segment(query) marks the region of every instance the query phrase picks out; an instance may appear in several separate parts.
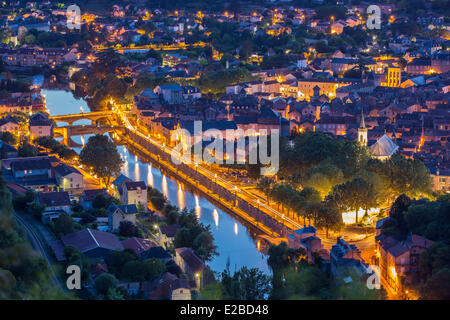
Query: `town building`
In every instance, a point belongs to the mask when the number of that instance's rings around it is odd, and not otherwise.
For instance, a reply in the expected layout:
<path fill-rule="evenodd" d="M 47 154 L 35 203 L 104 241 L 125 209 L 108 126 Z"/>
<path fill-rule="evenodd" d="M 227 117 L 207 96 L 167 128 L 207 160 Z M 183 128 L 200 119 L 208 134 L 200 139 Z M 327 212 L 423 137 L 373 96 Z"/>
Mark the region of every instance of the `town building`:
<path fill-rule="evenodd" d="M 124 221 L 128 221 L 135 225 L 136 223 L 136 215 L 138 214 L 138 210 L 135 204 L 117 205 L 113 203 L 108 208 L 108 225 L 110 230 L 114 232 L 119 231 L 120 223 Z"/>

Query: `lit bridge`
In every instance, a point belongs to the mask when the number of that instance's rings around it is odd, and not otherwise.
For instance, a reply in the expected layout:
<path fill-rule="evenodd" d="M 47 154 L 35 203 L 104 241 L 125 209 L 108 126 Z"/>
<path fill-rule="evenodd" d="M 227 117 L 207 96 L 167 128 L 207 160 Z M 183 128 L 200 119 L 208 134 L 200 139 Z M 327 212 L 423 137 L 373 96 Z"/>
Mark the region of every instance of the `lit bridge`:
<path fill-rule="evenodd" d="M 58 127 L 54 128 L 54 136 L 63 138 L 62 142 L 70 147 L 79 147 L 83 146 L 76 142 L 71 139 L 72 136 L 94 134 L 99 134 L 112 133 L 116 131 L 124 129 L 120 126 L 110 125 L 80 125 L 78 126 L 70 126 Z"/>
<path fill-rule="evenodd" d="M 97 124 L 98 121 L 103 119 L 107 119 L 114 115 L 114 111 L 97 111 L 99 112 L 94 112 L 82 113 L 74 114 L 62 115 L 50 116 L 50 119 L 54 120 L 56 122 L 66 122 L 70 127 L 73 126 L 73 123 L 80 120 L 91 120 L 91 121 L 93 125 Z"/>

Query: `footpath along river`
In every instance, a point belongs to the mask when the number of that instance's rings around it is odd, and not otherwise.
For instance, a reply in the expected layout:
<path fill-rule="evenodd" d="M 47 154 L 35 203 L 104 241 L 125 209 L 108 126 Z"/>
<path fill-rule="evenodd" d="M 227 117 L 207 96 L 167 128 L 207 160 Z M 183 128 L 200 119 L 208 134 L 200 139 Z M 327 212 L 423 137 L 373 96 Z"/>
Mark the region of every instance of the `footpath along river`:
<path fill-rule="evenodd" d="M 179 181 L 167 175 L 162 171 L 131 152 L 126 146 L 120 145 L 118 150 L 125 162 L 122 168 L 122 173 L 134 180 L 141 180 L 162 192 L 172 203 L 180 208 L 194 209 L 199 221 L 211 227 L 219 255 L 215 257 L 208 264 L 212 270 L 220 272 L 224 270 L 229 259 L 230 269 L 233 271 L 243 266 L 250 268 L 257 268 L 266 273 L 270 273 L 265 256 L 257 249 L 257 241 L 240 221 L 233 216 L 225 212 L 203 197 L 190 190 Z M 80 106 L 84 112 L 89 112 L 89 108 L 85 100 L 76 100 L 71 92 L 60 90 L 42 90 L 48 111 L 52 115 L 59 115 L 80 113 Z M 88 141 L 89 135 L 72 137 L 75 142 L 81 143 Z M 85 124 L 90 124 L 90 120 L 79 120 L 74 125 Z"/>

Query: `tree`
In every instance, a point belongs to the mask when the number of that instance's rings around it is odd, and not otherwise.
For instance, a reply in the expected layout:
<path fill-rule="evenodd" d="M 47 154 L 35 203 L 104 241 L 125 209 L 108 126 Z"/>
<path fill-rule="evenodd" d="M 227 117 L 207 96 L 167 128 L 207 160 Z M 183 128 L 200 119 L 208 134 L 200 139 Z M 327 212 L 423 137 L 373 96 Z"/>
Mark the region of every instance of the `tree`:
<path fill-rule="evenodd" d="M 332 298 L 331 282 L 327 274 L 316 265 L 311 265 L 301 262 L 294 267 L 290 267 L 286 270 L 284 278 L 285 279 L 283 287 L 274 292 L 271 298 L 292 299 L 298 300 L 301 299 L 328 299 Z"/>
<path fill-rule="evenodd" d="M 94 288 L 97 292 L 98 293 L 103 295 L 107 295 L 109 290 L 111 289 L 115 289 L 118 283 L 118 281 L 114 276 L 114 275 L 107 273 L 103 273 L 95 279 Z"/>
<path fill-rule="evenodd" d="M 198 235 L 195 238 L 193 242 L 193 248 L 197 255 L 202 259 L 206 261 L 208 261 L 212 259 L 214 255 L 217 255 L 217 247 L 214 243 L 214 239 L 209 229 L 208 227 L 208 229 L 202 232 Z"/>
<path fill-rule="evenodd" d="M 39 152 L 39 151 L 37 148 L 26 141 L 24 141 L 20 147 L 19 145 L 18 152 L 18 156 L 21 157 L 25 157 L 23 158 L 37 156 Z"/>
<path fill-rule="evenodd" d="M 326 228 L 326 237 L 328 238 L 329 229 L 336 231 L 338 231 L 343 227 L 342 215 L 340 214 L 336 204 L 331 201 L 326 201 L 321 203 L 321 206 L 318 211 L 318 216 L 316 222 L 316 226 L 320 228 Z"/>
<path fill-rule="evenodd" d="M 273 273 L 273 297 L 276 299 L 280 298 L 280 294 L 279 290 L 281 289 L 283 281 L 283 277 L 287 268 L 297 262 L 299 258 L 306 255 L 305 249 L 295 249 L 291 248 L 284 242 L 283 242 L 276 246 L 272 245 L 269 249 L 268 253 L 269 257 L 267 261 L 268 265 L 272 269 Z"/>
<path fill-rule="evenodd" d="M 422 297 L 426 299 L 441 300 L 450 300 L 450 291 L 448 290 L 448 286 L 450 282 L 450 268 L 445 268 L 438 271 L 429 278 L 422 288 Z"/>
<path fill-rule="evenodd" d="M 121 271 L 121 278 L 127 281 L 153 281 L 163 273 L 166 271 L 166 267 L 163 261 L 159 259 L 148 259 L 143 261 L 137 260 L 132 260 L 125 263 Z"/>
<path fill-rule="evenodd" d="M 92 169 L 95 174 L 105 182 L 106 186 L 110 185 L 111 178 L 118 176 L 120 173 L 123 162 L 114 143 L 106 136 L 100 135 L 97 135 L 90 137 L 87 143 L 80 153 L 80 162 L 85 166 Z"/>
<path fill-rule="evenodd" d="M 429 172 L 423 163 L 423 162 L 417 159 L 407 159 L 400 155 L 396 154 L 386 161 L 385 173 L 390 184 L 389 186 L 392 193 L 397 196 L 403 194 L 407 195 L 414 198 L 426 195 L 431 194 L 431 180 Z"/>
<path fill-rule="evenodd" d="M 268 203 L 270 200 L 270 193 L 272 186 L 274 182 L 273 179 L 272 179 L 268 177 L 262 177 L 258 182 L 257 189 L 264 193 L 266 195 Z"/>
<path fill-rule="evenodd" d="M 4 132 L 0 132 L 0 140 L 6 143 L 11 145 L 15 145 L 17 142 L 17 138 L 11 132 L 5 131 Z"/>
<path fill-rule="evenodd" d="M 333 165 L 318 165 L 320 166 L 310 169 L 306 174 L 308 178 L 304 185 L 305 186 L 314 188 L 320 192 L 322 199 L 329 194 L 333 187 L 334 186 L 343 182 L 344 179 L 342 171 L 337 167 Z"/>
<path fill-rule="evenodd" d="M 2 177 L 0 177 L 0 279 L 0 297 L 3 299 L 27 300 L 32 299 L 67 299 L 66 295 L 62 294 L 60 289 L 52 284 L 52 280 L 49 276 L 50 272 L 47 262 L 36 254 L 27 240 L 26 235 L 14 220 L 13 215 L 13 208 L 11 198 L 11 194 L 6 187 Z"/>
<path fill-rule="evenodd" d="M 137 255 L 133 250 L 128 248 L 122 251 L 112 251 L 109 255 L 107 259 L 107 262 L 110 272 L 114 273 L 116 276 L 120 277 L 124 265 L 129 261 L 139 260 Z"/>
<path fill-rule="evenodd" d="M 121 221 L 119 227 L 119 234 L 125 237 L 131 237 L 138 236 L 138 230 L 136 226 L 130 221 Z"/>
<path fill-rule="evenodd" d="M 270 281 L 270 277 L 256 268 L 249 269 L 245 266 L 243 267 L 232 275 L 229 270 L 229 266 L 227 263 L 227 267 L 222 273 L 221 277 L 222 299 L 241 300 L 264 300 L 271 291 Z"/>
<path fill-rule="evenodd" d="M 90 275 L 89 268 L 91 264 L 88 258 L 75 247 L 73 246 L 68 246 L 64 247 L 64 255 L 66 259 L 65 264 L 66 268 L 70 265 L 76 265 L 80 267 L 81 273 L 81 279 L 84 283 L 85 282 L 89 281 L 90 277 Z"/>
<path fill-rule="evenodd" d="M 42 215 L 45 210 L 45 205 L 40 205 L 35 202 L 34 202 L 29 206 L 28 211 L 33 217 L 37 219 L 41 219 Z"/>
<path fill-rule="evenodd" d="M 93 199 L 92 203 L 92 207 L 95 209 L 99 209 L 103 208 L 107 209 L 109 207 L 113 200 L 109 195 L 103 194 L 99 194 Z"/>
<path fill-rule="evenodd" d="M 164 205 L 166 202 L 166 200 L 164 196 L 154 196 L 150 198 L 150 200 L 152 204 L 155 208 L 156 210 L 160 210 L 163 209 Z"/>
<path fill-rule="evenodd" d="M 74 232 L 74 224 L 72 219 L 68 214 L 64 213 L 57 218 L 54 222 L 55 233 L 58 234 L 66 235 Z"/>

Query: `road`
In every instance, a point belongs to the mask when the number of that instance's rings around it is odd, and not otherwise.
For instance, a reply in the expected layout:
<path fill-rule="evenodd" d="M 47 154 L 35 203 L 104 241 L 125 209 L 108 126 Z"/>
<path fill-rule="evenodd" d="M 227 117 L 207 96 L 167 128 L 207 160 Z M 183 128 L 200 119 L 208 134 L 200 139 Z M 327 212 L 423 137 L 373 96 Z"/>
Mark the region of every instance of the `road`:
<path fill-rule="evenodd" d="M 260 199 L 249 192 L 240 188 L 207 169 L 199 163 L 194 163 L 196 170 L 213 181 L 225 187 L 229 190 L 235 191 L 236 195 L 250 203 L 256 208 L 258 208 L 263 211 L 274 217 L 279 221 L 282 222 L 292 229 L 301 229 L 303 226 L 266 204 L 266 201 Z M 146 140 L 157 146 L 165 152 L 180 160 L 182 162 L 186 163 L 180 153 L 165 145 L 161 145 L 159 142 L 145 134 L 132 125 L 127 117 L 124 113 L 119 111 L 119 115 L 127 128 Z"/>
<path fill-rule="evenodd" d="M 251 204 L 255 207 L 266 213 L 293 230 L 303 228 L 303 225 L 291 219 L 268 204 L 266 200 L 248 190 L 241 188 L 206 168 L 200 163 L 194 163 L 189 165 L 206 177 L 212 181 L 214 181 L 229 190 L 233 190 L 237 196 Z M 186 162 L 180 153 L 154 139 L 148 135 L 143 133 L 136 127 L 132 125 L 125 112 L 118 111 L 118 114 L 125 126 L 139 136 L 157 146 L 165 152 L 169 154 L 173 157 L 186 164 Z M 350 234 L 345 233 L 344 238 L 350 243 L 356 244 L 360 249 L 365 257 L 369 258 L 372 255 L 374 247 L 374 234 L 368 234 L 360 240 L 356 240 L 351 238 Z M 330 246 L 336 243 L 336 239 L 327 239 L 324 233 L 320 235 L 324 244 Z"/>
<path fill-rule="evenodd" d="M 27 221 L 17 213 L 14 213 L 14 215 L 19 224 L 23 227 L 27 234 L 31 244 L 33 248 L 43 259 L 47 261 L 49 268 L 51 272 L 50 277 L 53 283 L 61 288 L 63 292 L 66 292 L 67 290 L 66 286 L 61 282 L 56 273 L 53 266 L 53 262 L 51 258 L 46 249 L 45 244 L 41 239 L 39 235 L 35 230 L 32 224 Z"/>

